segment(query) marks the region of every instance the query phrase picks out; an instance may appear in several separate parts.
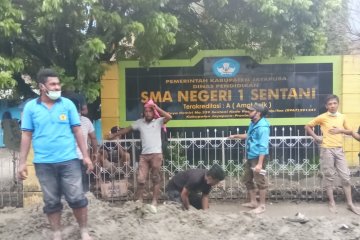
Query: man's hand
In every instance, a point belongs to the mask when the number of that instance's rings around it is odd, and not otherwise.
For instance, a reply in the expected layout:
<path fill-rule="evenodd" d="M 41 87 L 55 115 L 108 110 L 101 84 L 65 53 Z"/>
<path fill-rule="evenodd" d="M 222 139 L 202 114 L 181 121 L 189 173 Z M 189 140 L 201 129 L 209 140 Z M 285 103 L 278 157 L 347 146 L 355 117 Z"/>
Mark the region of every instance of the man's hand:
<path fill-rule="evenodd" d="M 18 178 L 21 180 L 26 180 L 28 175 L 28 173 L 26 163 L 22 164 L 20 164 L 18 170 Z"/>
<path fill-rule="evenodd" d="M 229 139 L 241 140 L 245 140 L 247 138 L 247 134 L 246 133 L 244 134 L 236 134 L 228 136 Z"/>
<path fill-rule="evenodd" d="M 89 157 L 84 157 L 83 162 L 83 163 L 87 168 L 87 169 L 86 173 L 89 174 L 93 171 L 94 167 L 93 168 L 93 164 L 90 158 Z"/>
<path fill-rule="evenodd" d="M 360 141 L 360 134 L 357 132 L 352 132 L 352 137 L 353 137 L 358 141 Z"/>
<path fill-rule="evenodd" d="M 330 132 L 328 133 L 333 134 L 338 134 L 343 133 L 343 130 L 337 127 L 334 127 L 328 131 Z"/>
<path fill-rule="evenodd" d="M 186 187 L 183 187 L 182 191 L 181 192 L 181 199 L 183 204 L 183 208 L 186 210 L 188 210 L 190 205 L 189 198 L 189 192 Z"/>
<path fill-rule="evenodd" d="M 254 169 L 255 172 L 260 173 L 260 172 L 262 169 L 262 165 L 257 164 Z"/>
<path fill-rule="evenodd" d="M 154 109 L 158 108 L 157 107 L 157 105 L 153 102 L 148 102 L 150 103 L 146 103 L 146 107 L 150 107 Z"/>
<path fill-rule="evenodd" d="M 315 142 L 319 144 L 321 144 L 323 140 L 322 137 L 318 136 L 314 138 Z"/>

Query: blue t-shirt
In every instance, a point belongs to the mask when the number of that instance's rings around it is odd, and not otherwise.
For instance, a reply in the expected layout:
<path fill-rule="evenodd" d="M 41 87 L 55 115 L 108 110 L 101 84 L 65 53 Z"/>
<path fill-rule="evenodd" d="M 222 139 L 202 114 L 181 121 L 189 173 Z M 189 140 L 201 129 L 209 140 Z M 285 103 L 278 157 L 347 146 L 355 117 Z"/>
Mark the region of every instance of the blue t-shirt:
<path fill-rule="evenodd" d="M 80 122 L 79 115 L 75 106 L 69 99 L 60 97 L 49 110 L 44 103 L 41 102 L 39 98 L 34 99 L 27 103 L 24 109 L 22 118 L 21 127 L 22 131 L 28 131 L 32 132 L 32 143 L 34 151 L 34 163 L 56 163 L 70 160 L 77 159 L 75 138 L 71 128 L 75 126 L 80 126 Z"/>
<path fill-rule="evenodd" d="M 261 155 L 268 155 L 269 153 L 269 145 L 270 129 L 270 125 L 268 121 L 263 117 L 256 123 L 255 124 L 251 122 L 248 129 L 247 134 L 246 144 L 247 156 L 248 159 L 256 159 Z"/>

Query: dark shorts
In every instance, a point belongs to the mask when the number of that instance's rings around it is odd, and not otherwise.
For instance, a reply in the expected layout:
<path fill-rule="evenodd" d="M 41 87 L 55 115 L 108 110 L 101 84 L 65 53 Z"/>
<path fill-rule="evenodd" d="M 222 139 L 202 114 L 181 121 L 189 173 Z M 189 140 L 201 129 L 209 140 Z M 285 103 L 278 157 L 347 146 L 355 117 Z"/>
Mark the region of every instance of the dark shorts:
<path fill-rule="evenodd" d="M 83 160 L 80 159 L 81 164 L 82 176 L 82 181 L 83 189 L 84 193 L 87 193 L 89 191 L 90 187 L 90 174 L 88 174 L 86 173 L 87 169 L 87 167 L 83 164 Z"/>
<path fill-rule="evenodd" d="M 64 195 L 66 200 L 71 208 L 73 209 L 86 207 L 88 203 L 83 191 L 82 177 L 81 162 L 77 159 L 72 160 L 59 163 L 36 163 L 35 166 L 36 174 L 39 180 L 43 195 L 43 199 L 45 204 L 44 213 L 53 213 L 58 212 L 62 210 L 63 206 L 61 202 L 61 196 Z"/>
<path fill-rule="evenodd" d="M 267 180 L 265 176 L 253 171 L 252 168 L 253 168 L 257 165 L 258 161 L 258 159 L 248 159 L 244 166 L 244 174 L 242 178 L 242 180 L 248 190 L 252 190 L 256 189 L 256 187 L 260 190 L 264 190 L 268 188 L 268 184 Z"/>

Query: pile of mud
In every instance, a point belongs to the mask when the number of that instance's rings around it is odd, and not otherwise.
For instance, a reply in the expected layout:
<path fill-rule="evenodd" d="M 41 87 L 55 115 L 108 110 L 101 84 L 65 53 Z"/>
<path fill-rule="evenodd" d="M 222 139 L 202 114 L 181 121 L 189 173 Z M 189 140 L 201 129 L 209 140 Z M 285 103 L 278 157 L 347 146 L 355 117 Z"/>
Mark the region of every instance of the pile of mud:
<path fill-rule="evenodd" d="M 156 214 L 150 212 L 146 205 L 133 202 L 128 202 L 120 206 L 112 206 L 108 203 L 91 198 L 89 205 L 89 229 L 93 239 L 110 239 L 143 240 L 178 240 L 189 239 L 204 240 L 272 239 L 356 239 L 360 239 L 360 217 L 349 213 L 349 217 L 339 219 L 335 217 L 320 217 L 308 218 L 304 221 L 296 221 L 296 216 L 280 217 L 271 217 L 266 215 L 254 216 L 238 211 L 231 213 L 212 209 L 208 211 L 200 211 L 193 209 L 184 212 L 180 206 L 172 204 L 160 205 Z M 6 208 L 0 210 L 0 240 L 45 239 L 51 239 L 51 232 L 46 218 L 42 211 L 42 206 L 36 206 L 30 209 Z M 62 215 L 63 239 L 70 240 L 80 239 L 79 229 L 70 209 L 66 206 Z"/>

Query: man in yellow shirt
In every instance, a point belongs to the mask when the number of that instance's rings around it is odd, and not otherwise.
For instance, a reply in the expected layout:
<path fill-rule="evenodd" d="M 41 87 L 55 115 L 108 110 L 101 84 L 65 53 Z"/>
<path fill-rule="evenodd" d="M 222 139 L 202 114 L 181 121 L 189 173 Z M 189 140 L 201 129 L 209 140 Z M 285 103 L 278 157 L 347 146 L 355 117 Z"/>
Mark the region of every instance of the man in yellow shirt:
<path fill-rule="evenodd" d="M 326 99 L 326 105 L 327 112 L 318 116 L 308 123 L 305 127 L 306 132 L 311 136 L 312 136 L 317 143 L 321 144 L 320 153 L 320 170 L 323 176 L 323 184 L 326 190 L 329 201 L 329 211 L 337 213 L 333 192 L 333 184 L 336 172 L 340 178 L 347 202 L 349 210 L 360 215 L 360 209 L 354 206 L 351 195 L 350 172 L 349 168 L 348 168 L 343 149 L 343 134 L 351 135 L 352 131 L 349 126 L 344 115 L 338 112 L 339 102 L 339 98 L 335 95 L 329 95 Z M 323 137 L 317 135 L 312 128 L 318 125 L 320 125 Z"/>

